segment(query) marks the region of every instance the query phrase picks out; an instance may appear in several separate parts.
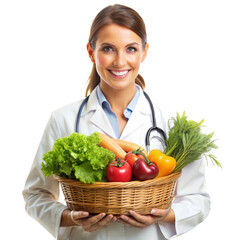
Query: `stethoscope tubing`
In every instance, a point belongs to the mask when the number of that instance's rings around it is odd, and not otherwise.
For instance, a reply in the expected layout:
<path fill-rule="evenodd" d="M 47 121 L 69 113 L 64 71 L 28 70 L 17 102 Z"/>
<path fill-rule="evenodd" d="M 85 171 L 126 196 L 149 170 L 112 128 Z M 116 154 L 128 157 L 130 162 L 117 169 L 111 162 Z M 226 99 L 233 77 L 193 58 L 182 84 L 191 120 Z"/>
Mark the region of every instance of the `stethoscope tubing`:
<path fill-rule="evenodd" d="M 146 98 L 147 99 L 151 109 L 153 125 L 152 127 L 148 129 L 145 139 L 146 149 L 149 154 L 150 150 L 150 136 L 153 131 L 157 131 L 163 138 L 162 140 L 160 137 L 154 136 L 154 138 L 156 138 L 161 142 L 164 147 L 166 147 L 166 138 L 167 138 L 166 134 L 161 128 L 157 127 L 156 121 L 155 112 L 152 102 L 149 96 L 146 92 L 143 92 Z"/>
<path fill-rule="evenodd" d="M 75 129 L 78 134 L 79 132 L 79 128 L 81 115 L 83 108 L 87 102 L 89 98 L 90 95 L 88 95 L 83 101 L 80 106 L 77 116 L 76 127 L 76 129 Z"/>
<path fill-rule="evenodd" d="M 166 147 L 166 138 L 167 138 L 166 134 L 161 128 L 157 127 L 156 121 L 155 112 L 153 105 L 150 98 L 146 92 L 143 92 L 145 96 L 149 103 L 151 109 L 153 125 L 151 128 L 149 128 L 146 134 L 145 140 L 146 148 L 146 149 L 149 154 L 150 148 L 150 136 L 153 131 L 157 131 L 162 137 L 161 139 L 159 136 L 155 136 L 152 138 L 156 138 L 162 143 L 163 147 Z M 85 105 L 88 101 L 90 95 L 88 95 L 83 101 L 80 106 L 79 109 L 77 116 L 76 124 L 76 128 L 75 129 L 78 134 L 79 132 L 80 120 L 82 111 Z"/>

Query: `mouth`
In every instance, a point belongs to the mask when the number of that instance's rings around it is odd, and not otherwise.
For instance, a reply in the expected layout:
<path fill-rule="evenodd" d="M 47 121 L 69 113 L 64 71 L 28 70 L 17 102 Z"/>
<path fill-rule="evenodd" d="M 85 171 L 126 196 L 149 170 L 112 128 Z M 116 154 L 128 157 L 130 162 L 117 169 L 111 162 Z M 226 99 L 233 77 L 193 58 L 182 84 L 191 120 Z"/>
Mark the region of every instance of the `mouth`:
<path fill-rule="evenodd" d="M 111 74 L 113 77 L 120 79 L 125 78 L 131 70 L 127 70 L 126 69 L 122 70 L 108 70 Z"/>

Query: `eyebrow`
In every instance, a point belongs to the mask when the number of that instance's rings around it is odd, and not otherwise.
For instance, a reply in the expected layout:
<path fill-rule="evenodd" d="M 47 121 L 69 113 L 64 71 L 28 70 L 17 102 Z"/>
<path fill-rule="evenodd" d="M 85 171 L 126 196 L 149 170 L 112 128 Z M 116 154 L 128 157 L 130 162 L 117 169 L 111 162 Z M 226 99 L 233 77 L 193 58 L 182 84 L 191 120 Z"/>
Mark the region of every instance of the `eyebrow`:
<path fill-rule="evenodd" d="M 110 46 L 116 47 L 115 46 L 115 45 L 105 42 L 100 45 L 102 46 L 107 46 L 105 45 Z M 128 46 L 137 45 L 139 46 L 140 44 L 136 42 L 133 42 L 126 45 L 128 48 Z"/>

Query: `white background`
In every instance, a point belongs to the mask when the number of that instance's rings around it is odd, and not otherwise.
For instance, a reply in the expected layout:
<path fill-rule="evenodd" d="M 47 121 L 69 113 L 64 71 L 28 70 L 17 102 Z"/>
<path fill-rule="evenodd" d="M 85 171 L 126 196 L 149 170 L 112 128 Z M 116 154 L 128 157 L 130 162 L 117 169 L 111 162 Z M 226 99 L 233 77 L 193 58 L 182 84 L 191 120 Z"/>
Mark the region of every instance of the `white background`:
<path fill-rule="evenodd" d="M 178 240 L 207 239 L 239 239 L 239 222 L 237 223 L 239 215 L 238 191 L 239 187 L 239 118 L 240 42 L 240 10 L 239 1 L 227 0 L 196 0 L 148 1 L 118 1 L 139 11 L 146 23 L 150 47 L 148 56 L 140 71 L 146 82 L 146 91 L 160 103 L 173 116 L 178 112 L 185 110 L 190 119 L 197 121 L 205 118 L 206 131 L 214 131 L 219 147 L 214 153 L 222 164 L 223 170 L 209 164 L 206 173 L 208 186 L 212 199 L 212 210 L 207 219 L 193 230 L 181 236 Z M 24 202 L 21 193 L 46 123 L 52 110 L 84 97 L 87 79 L 91 69 L 91 63 L 86 52 L 86 45 L 92 20 L 102 8 L 117 1 L 84 1 L 23 0 L 19 1 L 3 0 L 0 4 L 0 107 L 1 179 L 1 219 L 5 220 L 1 225 L 1 235 L 8 239 L 54 239 L 40 225 L 27 215 L 24 209 Z"/>

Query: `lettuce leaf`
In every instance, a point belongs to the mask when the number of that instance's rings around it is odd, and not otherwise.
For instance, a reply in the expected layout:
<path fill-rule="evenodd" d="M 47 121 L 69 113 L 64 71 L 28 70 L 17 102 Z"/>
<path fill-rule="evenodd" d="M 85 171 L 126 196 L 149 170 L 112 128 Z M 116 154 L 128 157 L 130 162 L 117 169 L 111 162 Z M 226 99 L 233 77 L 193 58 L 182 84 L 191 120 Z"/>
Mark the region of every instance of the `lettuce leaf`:
<path fill-rule="evenodd" d="M 96 181 L 100 181 L 102 180 L 103 172 L 100 168 L 100 170 L 94 170 L 91 165 L 90 162 L 86 161 L 80 165 L 74 167 L 75 171 L 75 175 L 77 179 L 78 179 L 82 182 L 87 183 L 94 183 Z"/>
<path fill-rule="evenodd" d="M 60 138 L 56 140 L 53 146 L 52 150 L 44 154 L 42 163 L 41 168 L 45 176 L 50 176 L 54 174 L 74 179 L 78 179 L 82 182 L 87 183 L 92 183 L 103 180 L 104 174 L 106 170 L 107 165 L 114 160 L 115 156 L 113 152 L 99 146 L 101 139 L 98 133 L 94 131 L 94 133 L 88 136 L 84 135 L 85 134 L 74 133 L 67 137 Z"/>

